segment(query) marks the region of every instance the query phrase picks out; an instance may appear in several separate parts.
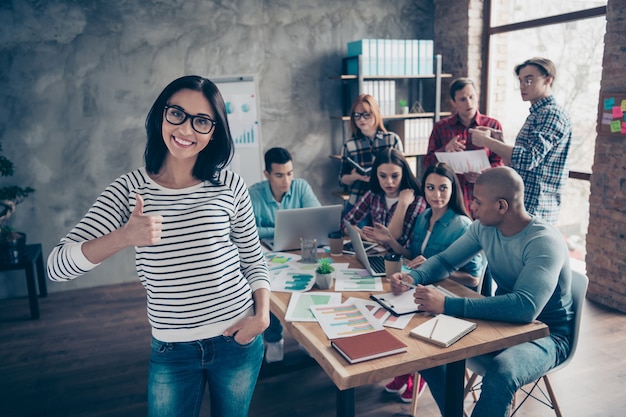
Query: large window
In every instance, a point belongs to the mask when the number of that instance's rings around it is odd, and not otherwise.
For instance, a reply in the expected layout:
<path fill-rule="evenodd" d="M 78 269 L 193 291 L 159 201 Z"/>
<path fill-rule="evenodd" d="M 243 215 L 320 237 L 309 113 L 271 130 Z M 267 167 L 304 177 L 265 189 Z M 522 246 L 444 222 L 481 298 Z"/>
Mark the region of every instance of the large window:
<path fill-rule="evenodd" d="M 540 56 L 549 58 L 556 63 L 557 72 L 553 92 L 558 102 L 566 108 L 573 122 L 573 137 L 568 164 L 571 174 L 565 192 L 558 225 L 569 244 L 573 258 L 584 260 L 585 250 L 585 238 L 588 221 L 589 183 L 587 174 L 591 172 L 595 146 L 597 110 L 600 87 L 605 27 L 606 1 L 580 1 L 554 2 L 542 0 L 493 0 L 486 5 L 491 8 L 491 26 L 488 31 L 489 35 L 487 102 L 488 114 L 498 119 L 502 123 L 506 138 L 512 142 L 528 114 L 529 103 L 521 100 L 517 78 L 514 73 L 514 66 L 531 57 Z"/>

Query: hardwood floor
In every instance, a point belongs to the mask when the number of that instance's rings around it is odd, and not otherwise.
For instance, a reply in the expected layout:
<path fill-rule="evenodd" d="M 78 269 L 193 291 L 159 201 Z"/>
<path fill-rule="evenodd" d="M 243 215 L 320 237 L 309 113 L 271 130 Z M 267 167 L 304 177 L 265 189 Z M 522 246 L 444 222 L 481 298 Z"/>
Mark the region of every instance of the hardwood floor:
<path fill-rule="evenodd" d="M 31 320 L 27 298 L 0 300 L 0 417 L 133 417 L 146 415 L 145 395 L 150 335 L 145 309 L 145 293 L 139 282 L 102 287 L 53 293 L 40 300 L 41 320 Z M 551 377 L 565 417 L 621 417 L 626 415 L 626 357 L 622 352 L 626 343 L 626 316 L 586 301 L 577 356 L 569 366 Z M 309 358 L 287 334 L 286 343 L 285 373 L 271 376 L 271 367 L 264 368 L 256 389 L 250 412 L 250 417 L 289 416 L 313 417 L 335 415 L 335 387 L 318 366 L 299 366 L 297 361 Z M 357 388 L 357 416 L 407 416 L 411 405 L 401 403 L 397 396 L 384 394 L 384 382 Z M 535 401 L 528 401 L 516 416 L 553 416 L 553 411 Z M 427 389 L 419 403 L 418 416 L 433 417 L 440 415 Z M 203 405 L 202 416 L 209 416 L 207 397 Z"/>

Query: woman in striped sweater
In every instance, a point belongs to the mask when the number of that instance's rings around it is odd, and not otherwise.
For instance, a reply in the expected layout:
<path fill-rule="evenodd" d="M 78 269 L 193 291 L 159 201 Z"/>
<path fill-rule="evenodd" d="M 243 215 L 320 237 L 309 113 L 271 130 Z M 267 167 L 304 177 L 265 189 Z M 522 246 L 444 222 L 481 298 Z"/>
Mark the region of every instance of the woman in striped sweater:
<path fill-rule="evenodd" d="M 144 166 L 120 177 L 107 187 L 84 217 L 52 251 L 48 260 L 48 274 L 53 281 L 67 281 L 86 273 L 114 254 L 130 246 L 135 246 L 137 274 L 147 293 L 147 311 L 153 337 L 148 382 L 148 416 L 198 416 L 205 386 L 209 386 L 212 415 L 246 416 L 263 356 L 262 333 L 269 324 L 269 274 L 263 258 L 248 192 L 242 178 L 225 168 L 232 158 L 233 148 L 223 98 L 213 82 L 197 76 L 185 76 L 170 83 L 157 98 L 146 119 L 147 139 Z"/>

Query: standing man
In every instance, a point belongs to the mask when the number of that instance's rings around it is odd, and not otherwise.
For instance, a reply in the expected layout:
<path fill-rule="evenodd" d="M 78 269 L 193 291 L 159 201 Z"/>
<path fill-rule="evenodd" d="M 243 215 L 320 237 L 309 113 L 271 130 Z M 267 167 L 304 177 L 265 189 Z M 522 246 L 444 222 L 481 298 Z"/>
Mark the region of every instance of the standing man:
<path fill-rule="evenodd" d="M 303 179 L 294 179 L 294 174 L 292 158 L 289 152 L 283 148 L 276 147 L 268 150 L 264 155 L 265 163 L 265 169 L 264 174 L 267 180 L 255 184 L 250 187 L 249 192 L 260 239 L 274 237 L 275 215 L 277 210 L 316 207 L 321 205 L 308 183 Z M 264 333 L 266 348 L 265 359 L 267 363 L 282 361 L 284 354 L 283 326 L 274 314 L 270 314 L 270 324 Z"/>
<path fill-rule="evenodd" d="M 434 126 L 429 141 L 428 150 L 424 160 L 425 168 L 438 162 L 434 152 L 461 152 L 467 150 L 485 149 L 487 156 L 492 167 L 503 165 L 499 155 L 489 149 L 478 146 L 470 141 L 471 136 L 470 129 L 480 126 L 484 126 L 502 131 L 501 125 L 497 120 L 481 114 L 478 110 L 479 97 L 473 81 L 468 78 L 457 78 L 450 84 L 450 102 L 455 112 L 452 116 L 438 121 Z M 468 213 L 472 213 L 470 207 L 472 200 L 474 183 L 480 173 L 474 172 L 469 172 L 457 175 Z"/>
<path fill-rule="evenodd" d="M 479 357 L 486 367 L 481 396 L 472 413 L 472 417 L 507 417 L 515 392 L 521 387 L 537 379 L 566 359 L 570 351 L 572 318 L 571 274 L 568 249 L 560 233 L 555 227 L 539 217 L 531 216 L 524 208 L 524 184 L 519 174 L 510 167 L 496 167 L 483 172 L 476 181 L 472 206 L 475 218 L 468 231 L 445 250 L 430 258 L 417 269 L 408 274 L 396 273 L 391 278 L 392 290 L 396 293 L 409 290 L 405 284 L 419 284 L 414 293 L 415 302 L 420 305 L 420 310 L 435 314 L 441 313 L 473 319 L 482 319 L 521 323 L 529 323 L 536 319 L 549 326 L 550 336 L 517 345 Z M 447 297 L 438 290 L 425 285 L 443 280 L 481 250 L 484 251 L 497 287 L 495 296 L 478 298 Z M 444 378 L 446 365 L 420 371 L 427 382 L 440 410 L 444 409 L 446 397 Z"/>
<path fill-rule="evenodd" d="M 505 162 L 519 173 L 525 183 L 525 207 L 530 214 L 538 216 L 553 224 L 557 223 L 561 202 L 561 194 L 568 176 L 568 171 L 566 166 L 572 135 L 572 127 L 570 119 L 565 110 L 557 104 L 552 94 L 552 87 L 556 74 L 556 68 L 553 62 L 546 58 L 534 57 L 514 67 L 518 77 L 522 100 L 531 102 L 530 113 L 517 136 L 514 146 L 504 143 L 502 132 L 495 129 L 478 127 L 472 131 L 472 142 L 478 146 L 484 146 L 499 154 Z"/>

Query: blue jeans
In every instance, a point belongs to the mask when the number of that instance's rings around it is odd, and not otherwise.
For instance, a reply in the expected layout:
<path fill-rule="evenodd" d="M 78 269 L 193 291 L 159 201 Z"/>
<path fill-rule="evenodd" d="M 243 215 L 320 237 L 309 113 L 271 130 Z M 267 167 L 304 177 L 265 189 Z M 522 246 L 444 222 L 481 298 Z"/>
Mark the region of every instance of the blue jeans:
<path fill-rule="evenodd" d="M 263 346 L 262 337 L 258 336 L 249 344 L 241 345 L 232 337 L 219 337 L 189 342 L 165 343 L 153 338 L 148 379 L 148 417 L 189 417 L 198 416 L 206 383 L 209 387 L 211 410 L 211 416 L 247 417 L 263 356 Z"/>
<path fill-rule="evenodd" d="M 267 329 L 265 330 L 263 335 L 265 342 L 270 343 L 275 343 L 280 341 L 283 337 L 283 328 L 282 324 L 278 318 L 274 314 L 270 312 L 270 323 Z"/>
<path fill-rule="evenodd" d="M 542 376 L 549 370 L 561 363 L 567 356 L 569 352 L 569 340 L 558 336 L 549 336 L 530 342 L 523 343 L 494 353 L 479 356 L 480 360 L 485 361 L 487 371 L 483 378 L 481 395 L 472 413 L 472 417 L 508 417 L 510 413 L 509 409 L 515 394 L 519 388 L 534 381 Z M 420 371 L 421 376 L 425 379 L 440 410 L 443 414 L 445 407 L 445 379 L 446 365 Z"/>

